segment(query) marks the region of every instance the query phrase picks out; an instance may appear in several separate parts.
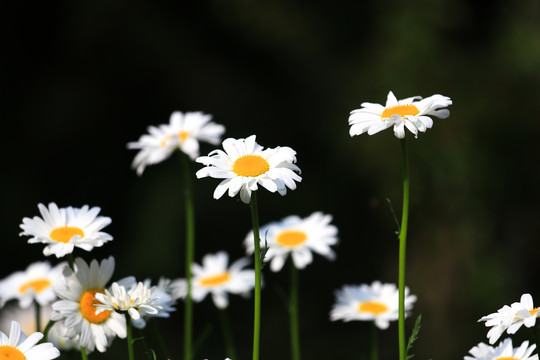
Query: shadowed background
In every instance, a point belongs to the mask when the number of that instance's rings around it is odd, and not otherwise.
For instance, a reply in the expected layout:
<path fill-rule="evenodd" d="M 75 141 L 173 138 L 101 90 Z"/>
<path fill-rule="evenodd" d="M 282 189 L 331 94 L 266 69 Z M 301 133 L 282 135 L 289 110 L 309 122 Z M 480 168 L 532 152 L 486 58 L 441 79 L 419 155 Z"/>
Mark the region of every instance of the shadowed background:
<path fill-rule="evenodd" d="M 397 282 L 398 243 L 394 234 L 395 226 L 385 198 L 391 199 L 399 216 L 401 205 L 401 146 L 390 129 L 375 136 L 349 137 L 348 113 L 365 101 L 384 103 L 389 89 L 399 98 L 442 94 L 453 98 L 450 119 L 434 119 L 434 128 L 415 139 L 407 133 L 411 165 L 411 201 L 406 283 L 418 297 L 413 313 L 424 316 L 420 337 L 414 348 L 417 359 L 461 359 L 473 345 L 486 340 L 487 329 L 476 320 L 518 299 L 525 291 L 537 296 L 539 192 L 539 123 L 535 114 L 540 76 L 540 4 L 534 1 L 480 2 L 443 0 L 309 2 L 201 1 L 197 2 L 100 0 L 91 2 L 32 3 L 25 1 L 1 5 L 2 69 L 0 81 L 3 133 L 2 212 L 0 232 L 4 243 L 1 277 L 42 259 L 42 245 L 29 245 L 18 235 L 21 218 L 38 215 L 37 203 L 55 202 L 60 206 L 99 206 L 114 222 L 104 230 L 116 239 L 91 253 L 76 251 L 88 261 L 113 255 L 118 263 L 114 279 L 133 274 L 139 279 L 184 276 L 184 223 L 181 162 L 177 154 L 159 165 L 150 166 L 140 178 L 129 167 L 136 152 L 125 148 L 150 126 L 167 122 L 172 111 L 204 111 L 227 128 L 226 137 L 243 138 L 256 133 L 258 143 L 268 148 L 283 145 L 295 148 L 304 181 L 284 197 L 259 191 L 261 224 L 295 214 L 305 217 L 317 210 L 332 214 L 340 236 L 336 262 L 318 256 L 300 275 L 300 305 L 302 352 L 305 359 L 367 359 L 370 331 L 368 322 L 331 323 L 328 314 L 334 300 L 333 291 L 348 283 Z M 194 179 L 197 229 L 196 262 L 207 252 L 228 251 L 233 261 L 244 255 L 242 242 L 251 225 L 249 208 L 234 198 L 211 199 L 218 179 Z M 282 294 L 288 287 L 287 267 L 279 274 L 264 271 L 261 359 L 288 358 L 288 323 Z M 206 334 L 196 358 L 223 359 L 225 355 L 215 308 L 209 299 L 195 306 L 195 337 Z M 229 310 L 240 359 L 250 358 L 253 302 L 232 295 Z M 182 358 L 182 304 L 170 319 L 159 322 L 173 360 Z M 381 359 L 397 357 L 397 323 L 380 334 Z M 125 357 L 124 342 L 116 340 L 111 351 Z M 111 358 L 111 353 L 96 354 L 91 358 Z M 202 143 L 202 155 L 214 148 Z"/>

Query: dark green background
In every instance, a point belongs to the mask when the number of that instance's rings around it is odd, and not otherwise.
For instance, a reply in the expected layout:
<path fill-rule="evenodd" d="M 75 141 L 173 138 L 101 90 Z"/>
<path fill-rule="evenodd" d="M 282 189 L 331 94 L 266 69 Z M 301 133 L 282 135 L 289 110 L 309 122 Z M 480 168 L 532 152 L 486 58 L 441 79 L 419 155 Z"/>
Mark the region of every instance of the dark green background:
<path fill-rule="evenodd" d="M 43 2 L 18 1 L 0 4 L 2 45 L 0 89 L 2 130 L 2 276 L 25 268 L 31 262 L 41 260 L 42 245 L 28 245 L 18 234 L 22 217 L 38 215 L 37 203 L 54 201 L 60 206 L 99 206 L 114 222 L 106 229 L 116 240 L 91 253 L 75 252 L 87 260 L 114 255 L 117 261 L 116 279 L 126 275 L 156 279 L 161 275 L 174 278 L 183 275 L 184 222 L 181 163 L 178 156 L 151 167 L 140 178 L 129 168 L 135 152 L 126 149 L 127 142 L 137 140 L 148 126 L 167 122 L 171 111 L 205 111 L 227 127 L 226 137 L 242 138 L 255 133 L 262 146 L 286 145 L 296 149 L 304 181 L 285 197 L 260 191 L 260 222 L 276 221 L 290 214 L 306 216 L 317 210 L 332 214 L 341 239 L 335 263 L 319 257 L 301 273 L 301 348 L 305 359 L 361 359 L 368 355 L 370 330 L 369 323 L 330 323 L 328 314 L 334 300 L 333 291 L 343 285 L 376 281 L 397 282 L 397 243 L 395 229 L 385 198 L 391 198 L 399 215 L 401 203 L 401 158 L 399 141 L 388 130 L 375 136 L 349 137 L 348 113 L 365 101 L 384 103 L 389 89 L 399 98 L 439 93 L 453 98 L 450 119 L 435 119 L 434 128 L 414 139 L 408 135 L 411 164 L 411 207 L 406 281 L 418 299 L 413 315 L 423 314 L 423 326 L 415 350 L 417 359 L 460 359 L 478 342 L 486 341 L 487 329 L 476 320 L 528 292 L 537 297 L 539 197 L 538 107 L 540 75 L 540 4 L 537 0 L 480 2 L 447 0 L 302 2 L 298 1 L 151 1 L 100 0 Z M 197 217 L 196 261 L 208 252 L 227 250 L 234 259 L 243 255 L 242 239 L 250 228 L 249 208 L 233 198 L 211 199 L 218 179 L 194 180 Z M 266 269 L 263 305 L 261 359 L 288 358 L 288 322 L 280 293 L 288 287 L 287 271 L 275 274 Z M 196 358 L 225 358 L 216 312 L 209 298 L 195 307 L 196 336 L 211 328 Z M 230 311 L 241 359 L 248 359 L 251 351 L 252 302 L 232 296 Z M 171 318 L 160 323 L 173 359 L 181 359 L 182 306 Z M 397 323 L 380 335 L 382 359 L 397 358 Z M 118 340 L 103 358 L 124 357 L 124 343 Z M 528 332 L 522 329 L 517 338 L 525 338 Z M 204 144 L 203 155 L 214 148 Z"/>

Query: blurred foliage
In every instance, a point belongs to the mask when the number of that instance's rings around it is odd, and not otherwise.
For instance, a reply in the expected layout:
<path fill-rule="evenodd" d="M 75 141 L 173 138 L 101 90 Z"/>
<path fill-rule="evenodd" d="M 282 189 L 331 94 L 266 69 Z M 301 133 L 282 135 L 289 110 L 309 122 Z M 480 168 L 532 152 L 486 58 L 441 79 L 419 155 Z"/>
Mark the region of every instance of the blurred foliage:
<path fill-rule="evenodd" d="M 277 220 L 294 213 L 304 217 L 317 210 L 332 214 L 341 234 L 335 263 L 318 257 L 301 275 L 301 331 L 304 358 L 364 359 L 368 355 L 369 324 L 329 322 L 334 290 L 344 285 L 375 281 L 397 282 L 397 243 L 386 197 L 401 208 L 401 168 L 399 143 L 389 130 L 376 136 L 349 137 L 347 115 L 365 101 L 383 103 L 390 89 L 400 98 L 439 93 L 453 98 L 450 119 L 436 120 L 433 129 L 410 140 L 412 202 L 406 283 L 419 298 L 413 315 L 422 314 L 422 331 L 414 349 L 417 359 L 461 359 L 473 345 L 486 340 L 486 328 L 476 320 L 527 292 L 540 297 L 536 284 L 540 187 L 538 139 L 540 124 L 531 113 L 537 104 L 540 79 L 540 2 L 531 0 L 478 2 L 461 0 L 363 1 L 184 1 L 98 0 L 94 1 L 12 2 L 1 4 L 3 45 L 1 83 L 3 138 L 2 200 L 4 210 L 0 229 L 5 246 L 1 275 L 24 269 L 30 262 L 42 259 L 40 245 L 29 246 L 18 234 L 21 218 L 38 214 L 36 203 L 54 201 L 60 206 L 99 206 L 114 222 L 106 229 L 116 240 L 91 253 L 77 253 L 87 259 L 115 255 L 118 277 L 132 274 L 138 277 L 183 276 L 183 207 L 180 159 L 174 157 L 138 176 L 129 167 L 135 152 L 126 150 L 126 143 L 138 139 L 148 126 L 167 122 L 171 111 L 205 111 L 227 127 L 227 136 L 238 138 L 255 134 L 262 146 L 288 145 L 296 150 L 304 178 L 298 189 L 285 196 L 260 194 L 261 223 Z M 211 199 L 217 180 L 196 181 L 197 217 L 196 261 L 206 253 L 227 249 L 233 259 L 243 255 L 242 240 L 250 228 L 249 209 L 234 198 Z M 288 325 L 279 292 L 287 288 L 288 274 L 266 272 L 263 296 L 262 358 L 288 357 Z M 219 360 L 224 354 L 215 310 L 208 299 L 195 307 L 196 331 L 210 333 L 198 355 Z M 251 301 L 234 297 L 230 310 L 241 358 L 247 358 L 251 350 Z M 159 321 L 174 359 L 181 357 L 181 305 L 171 320 Z M 381 359 L 397 356 L 397 325 L 381 334 Z M 118 340 L 113 346 L 122 354 L 125 347 Z"/>

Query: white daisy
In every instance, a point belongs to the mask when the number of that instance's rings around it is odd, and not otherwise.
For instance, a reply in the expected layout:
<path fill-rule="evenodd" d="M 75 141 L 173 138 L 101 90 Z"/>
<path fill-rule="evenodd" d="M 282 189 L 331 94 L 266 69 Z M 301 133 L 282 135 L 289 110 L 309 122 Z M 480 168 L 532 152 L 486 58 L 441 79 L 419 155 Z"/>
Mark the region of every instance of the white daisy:
<path fill-rule="evenodd" d="M 67 263 L 61 263 L 52 268 L 49 262 L 35 262 L 28 266 L 25 271 L 19 271 L 12 274 L 0 281 L 0 307 L 3 307 L 7 301 L 14 299 L 18 299 L 20 308 L 28 308 L 35 301 L 42 306 L 47 305 L 56 299 L 56 295 L 53 287 L 64 281 L 62 270 Z"/>
<path fill-rule="evenodd" d="M 60 356 L 60 351 L 49 342 L 38 344 L 39 341 L 43 338 L 43 334 L 38 332 L 33 333 L 28 337 L 21 331 L 20 326 L 16 321 L 12 321 L 9 336 L 1 332 L 0 333 L 0 359 L 14 359 L 37 360 L 45 360 L 54 359 Z"/>
<path fill-rule="evenodd" d="M 509 334 L 513 334 L 517 332 L 522 325 L 524 325 L 529 328 L 535 326 L 537 317 L 540 316 L 540 307 L 534 308 L 532 296 L 529 294 L 523 294 L 520 299 L 520 302 L 515 302 L 509 306 L 505 305 L 495 313 L 492 313 L 481 318 L 477 321 L 486 321 L 485 326 L 488 327 L 492 327 L 489 331 L 487 335 L 490 344 L 494 344 L 505 331 Z"/>
<path fill-rule="evenodd" d="M 331 215 L 326 215 L 321 212 L 315 212 L 308 217 L 303 219 L 297 216 L 290 216 L 285 218 L 279 222 L 275 222 L 265 225 L 260 228 L 261 240 L 261 249 L 266 245 L 268 249 L 264 259 L 265 263 L 270 261 L 270 267 L 272 271 L 277 272 L 282 268 L 289 254 L 291 255 L 295 266 L 300 269 L 305 268 L 307 264 L 312 263 L 312 251 L 331 259 L 335 259 L 335 254 L 329 246 L 337 244 L 338 240 L 337 235 L 338 230 L 335 226 L 330 224 L 332 217 Z M 248 254 L 254 253 L 254 245 L 253 232 L 250 231 L 244 241 Z"/>
<path fill-rule="evenodd" d="M 146 166 L 155 164 L 161 162 L 171 156 L 174 151 L 178 149 L 187 154 L 192 160 L 199 156 L 199 141 L 204 141 L 217 146 L 221 140 L 221 137 L 225 131 L 225 126 L 211 122 L 211 115 L 205 114 L 201 112 L 188 112 L 184 114 L 178 111 L 171 113 L 169 124 L 148 127 L 149 134 L 142 135 L 138 141 L 128 143 L 128 148 L 140 150 L 135 157 L 131 166 L 136 170 L 138 175 L 142 174 Z"/>
<path fill-rule="evenodd" d="M 104 243 L 113 239 L 111 235 L 100 231 L 103 228 L 111 223 L 110 217 L 97 216 L 101 209 L 98 207 L 89 208 L 87 204 L 80 208 L 75 208 L 71 207 L 63 208 L 58 208 L 55 203 L 50 203 L 47 209 L 41 202 L 38 207 L 42 217 L 23 218 L 23 222 L 19 227 L 24 231 L 19 234 L 24 235 L 32 236 L 27 243 L 43 243 L 48 244 L 43 251 L 45 257 L 54 254 L 59 258 L 73 252 L 75 246 L 90 252 L 95 247 L 101 247 Z"/>
<path fill-rule="evenodd" d="M 470 356 L 465 356 L 463 360 L 534 360 L 538 360 L 538 356 L 537 354 L 530 356 L 537 346 L 534 344 L 530 346 L 528 341 L 524 341 L 519 348 L 513 348 L 512 342 L 512 338 L 507 338 L 496 347 L 493 347 L 483 343 L 480 343 L 469 351 Z"/>
<path fill-rule="evenodd" d="M 253 135 L 245 139 L 237 139 L 229 138 L 223 141 L 223 151 L 218 149 L 213 151 L 207 156 L 198 157 L 195 161 L 207 166 L 197 171 L 196 176 L 200 178 L 208 176 L 224 180 L 219 184 L 214 192 L 214 198 L 219 199 L 227 190 L 230 197 L 234 197 L 239 191 L 241 200 L 245 203 L 249 203 L 251 198 L 251 192 L 258 189 L 259 184 L 271 192 L 277 192 L 281 195 L 285 195 L 288 188 L 292 190 L 296 189 L 295 181 L 300 182 L 301 178 L 296 172 L 300 173 L 300 169 L 296 165 L 296 152 L 288 147 L 281 147 L 265 149 L 255 142 L 256 137 Z"/>
<path fill-rule="evenodd" d="M 192 264 L 192 297 L 194 301 L 200 302 L 211 292 L 214 303 L 217 307 L 222 309 L 228 307 L 228 293 L 247 295 L 254 288 L 255 284 L 255 274 L 254 270 L 242 269 L 251 262 L 246 258 L 242 258 L 234 262 L 228 268 L 228 254 L 223 251 L 214 254 L 208 254 L 203 257 L 202 266 L 195 263 Z M 180 279 L 172 282 L 170 286 L 174 289 L 172 297 L 185 298 L 187 294 L 187 283 L 185 279 Z"/>
<path fill-rule="evenodd" d="M 417 137 L 418 131 L 424 132 L 433 125 L 433 121 L 429 116 L 435 116 L 439 118 L 447 118 L 450 110 L 442 109 L 452 104 L 452 100 L 448 97 L 437 94 L 421 100 L 419 96 L 411 97 L 399 101 L 390 90 L 385 106 L 378 104 L 365 102 L 361 104 L 362 108 L 354 110 L 349 114 L 350 136 L 359 135 L 366 132 L 370 135 L 374 134 L 393 126 L 395 136 L 399 138 L 405 138 L 405 127 Z"/>
<path fill-rule="evenodd" d="M 358 286 L 350 285 L 343 286 L 340 290 L 336 291 L 336 301 L 330 313 L 330 317 L 332 321 L 340 320 L 347 321 L 357 320 L 366 321 L 374 321 L 376 326 L 382 329 L 388 328 L 390 321 L 398 320 L 399 312 L 399 291 L 395 285 L 387 283 L 383 284 L 378 281 L 374 281 L 371 285 L 363 284 Z M 405 291 L 405 310 L 410 311 L 417 298 L 413 295 L 409 295 L 409 290 L 406 286 Z"/>
<path fill-rule="evenodd" d="M 104 293 L 105 286 L 113 274 L 115 263 L 113 256 L 99 263 L 93 259 L 89 265 L 80 258 L 75 259 L 76 270 L 74 274 L 69 268 L 65 268 L 66 286 L 55 289 L 60 299 L 52 304 L 53 312 L 50 319 L 57 321 L 62 321 L 65 329 L 64 335 L 70 337 L 80 336 L 80 346 L 91 352 L 96 348 L 101 352 L 106 351 L 107 347 L 115 336 L 126 338 L 126 326 L 125 317 L 115 312 L 106 311 L 96 314 L 96 306 L 101 304 L 95 298 L 97 293 Z"/>

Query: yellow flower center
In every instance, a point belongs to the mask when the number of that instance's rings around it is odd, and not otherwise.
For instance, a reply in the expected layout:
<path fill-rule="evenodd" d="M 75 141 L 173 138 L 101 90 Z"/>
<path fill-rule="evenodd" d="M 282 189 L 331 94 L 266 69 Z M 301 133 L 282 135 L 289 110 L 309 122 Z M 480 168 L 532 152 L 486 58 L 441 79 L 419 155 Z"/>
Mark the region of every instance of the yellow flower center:
<path fill-rule="evenodd" d="M 172 136 L 170 135 L 168 135 L 164 137 L 160 143 L 160 147 L 164 148 L 166 147 L 168 142 L 172 140 Z"/>
<path fill-rule="evenodd" d="M 381 314 L 387 311 L 388 307 L 386 305 L 379 302 L 373 301 L 362 302 L 358 307 L 358 312 L 371 313 L 377 315 Z"/>
<path fill-rule="evenodd" d="M 533 316 L 538 312 L 540 311 L 540 307 L 536 307 L 538 308 L 532 308 L 534 309 L 530 310 L 529 311 L 531 315 L 532 316 Z"/>
<path fill-rule="evenodd" d="M 200 285 L 203 286 L 208 287 L 217 286 L 226 282 L 230 280 L 230 275 L 227 271 L 223 273 L 218 275 L 202 278 L 200 281 Z"/>
<path fill-rule="evenodd" d="M 0 360 L 8 359 L 11 360 L 25 360 L 25 357 L 23 353 L 15 347 L 7 345 L 4 345 L 0 346 Z"/>
<path fill-rule="evenodd" d="M 44 278 L 40 278 L 42 279 L 36 279 L 28 282 L 22 285 L 19 289 L 19 293 L 23 294 L 24 293 L 29 289 L 33 289 L 35 293 L 38 293 L 50 287 L 51 283 L 48 279 Z"/>
<path fill-rule="evenodd" d="M 189 132 L 185 131 L 179 131 L 178 134 L 179 139 L 180 137 L 181 142 L 187 141 L 185 140 L 188 138 L 189 134 Z"/>
<path fill-rule="evenodd" d="M 305 232 L 301 231 L 293 230 L 288 230 L 279 234 L 276 241 L 279 245 L 286 247 L 294 247 L 298 246 L 302 244 L 307 240 L 307 236 Z"/>
<path fill-rule="evenodd" d="M 403 118 L 408 115 L 417 115 L 419 112 L 418 108 L 414 105 L 410 104 L 406 104 L 404 105 L 399 105 L 391 107 L 385 109 L 381 115 L 381 119 L 391 118 L 392 115 L 398 115 L 402 117 Z"/>
<path fill-rule="evenodd" d="M 50 232 L 49 237 L 53 240 L 58 242 L 67 243 L 71 240 L 72 237 L 78 235 L 84 238 L 84 234 L 83 230 L 77 227 L 63 226 L 65 227 L 59 227 L 54 229 Z"/>
<path fill-rule="evenodd" d="M 495 360 L 519 360 L 518 358 L 512 357 L 500 357 Z"/>
<path fill-rule="evenodd" d="M 255 177 L 261 175 L 265 173 L 269 170 L 269 163 L 265 159 L 260 156 L 256 155 L 245 155 L 238 158 L 233 165 L 233 172 L 240 176 L 249 177 Z"/>
<path fill-rule="evenodd" d="M 110 315 L 110 311 L 106 310 L 96 314 L 96 305 L 103 304 L 95 299 L 95 293 L 104 293 L 104 291 L 97 289 L 91 289 L 84 292 L 80 299 L 80 310 L 83 317 L 91 323 L 100 323 L 106 320 Z"/>

